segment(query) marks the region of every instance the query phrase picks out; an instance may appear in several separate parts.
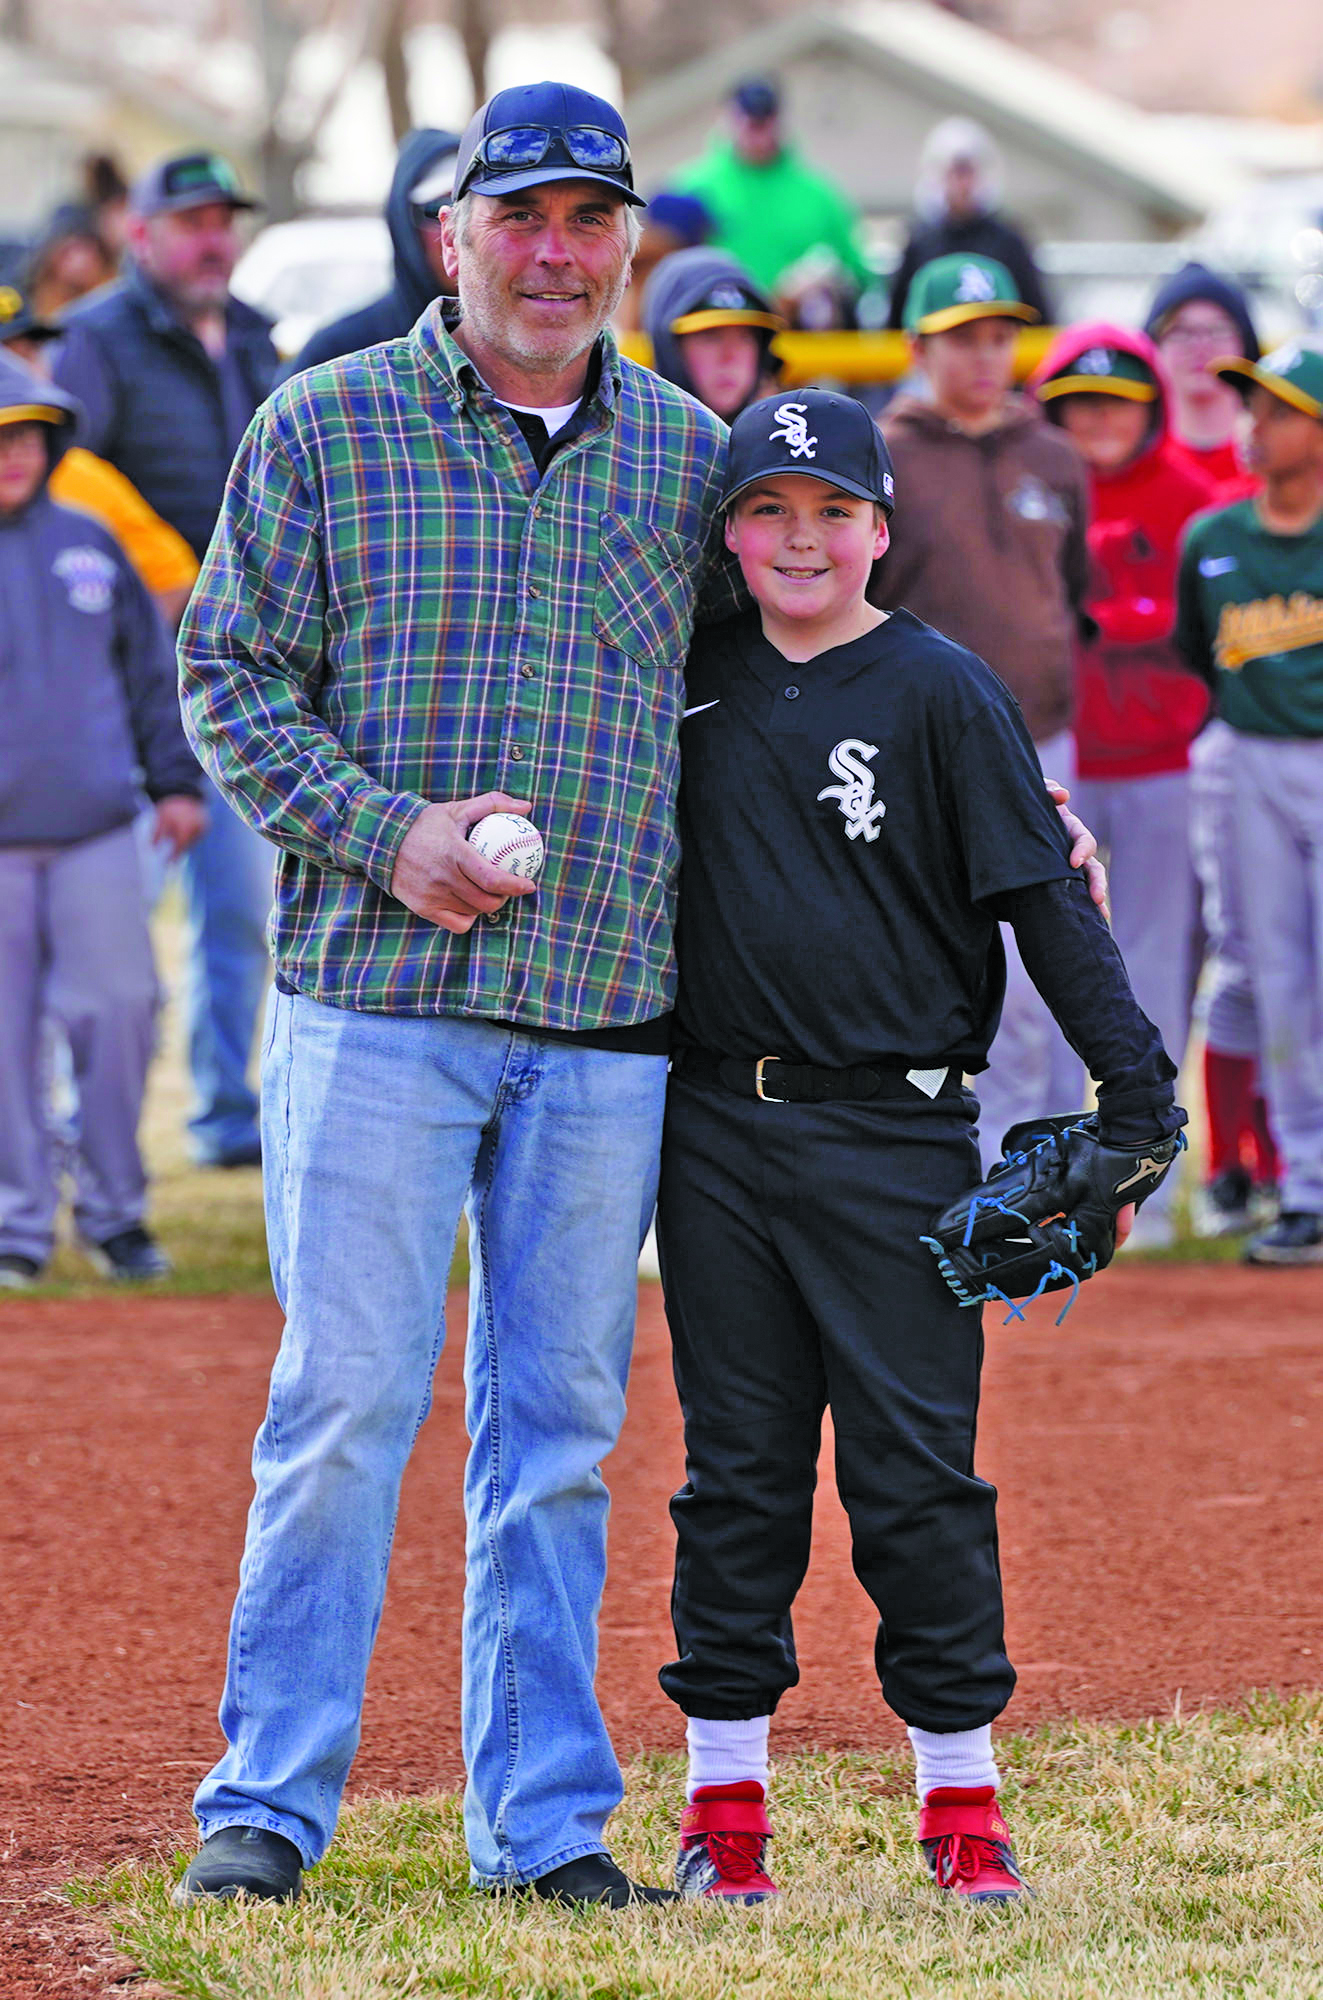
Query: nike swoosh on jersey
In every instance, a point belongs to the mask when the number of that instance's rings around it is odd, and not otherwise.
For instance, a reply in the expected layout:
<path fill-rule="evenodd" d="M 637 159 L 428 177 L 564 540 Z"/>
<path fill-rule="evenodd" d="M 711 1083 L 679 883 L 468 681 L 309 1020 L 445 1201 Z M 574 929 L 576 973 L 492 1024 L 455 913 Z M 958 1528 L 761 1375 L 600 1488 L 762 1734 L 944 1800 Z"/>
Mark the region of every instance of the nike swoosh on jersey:
<path fill-rule="evenodd" d="M 720 705 L 720 697 L 712 701 L 684 710 L 682 720 L 698 715 L 715 706 Z"/>
<path fill-rule="evenodd" d="M 1199 564 L 1199 574 L 1206 578 L 1213 578 L 1234 571 L 1238 568 L 1238 559 L 1233 556 L 1202 558 Z"/>

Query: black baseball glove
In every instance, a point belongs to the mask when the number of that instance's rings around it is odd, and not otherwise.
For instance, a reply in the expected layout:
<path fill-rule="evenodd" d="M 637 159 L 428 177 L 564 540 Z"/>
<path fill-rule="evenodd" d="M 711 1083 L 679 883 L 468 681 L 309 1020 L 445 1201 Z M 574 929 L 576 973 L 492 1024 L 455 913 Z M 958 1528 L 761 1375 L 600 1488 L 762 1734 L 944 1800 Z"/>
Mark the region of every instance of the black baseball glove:
<path fill-rule="evenodd" d="M 1067 1288 L 1072 1293 L 1057 1321 L 1063 1320 L 1082 1282 L 1109 1264 L 1116 1248 L 1116 1216 L 1127 1203 L 1140 1203 L 1157 1189 L 1186 1143 L 1183 1132 L 1139 1149 L 1122 1149 L 1103 1143 L 1096 1114 L 1049 1117 L 1017 1124 L 1005 1134 L 1002 1158 L 983 1181 L 946 1209 L 922 1239 L 937 1257 L 943 1277 L 964 1306 L 999 1300 L 1010 1307 L 1007 1319 L 1024 1315 L 1013 1301 Z"/>

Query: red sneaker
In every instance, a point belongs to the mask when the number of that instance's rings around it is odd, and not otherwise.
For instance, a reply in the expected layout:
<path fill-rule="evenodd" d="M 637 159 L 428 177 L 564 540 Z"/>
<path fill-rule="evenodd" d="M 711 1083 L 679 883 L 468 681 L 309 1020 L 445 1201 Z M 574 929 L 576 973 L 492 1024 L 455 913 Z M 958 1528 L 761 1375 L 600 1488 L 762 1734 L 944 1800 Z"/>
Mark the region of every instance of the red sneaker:
<path fill-rule="evenodd" d="M 761 1783 L 746 1780 L 727 1787 L 700 1787 L 682 1815 L 680 1848 L 675 1875 L 677 1889 L 688 1899 L 716 1897 L 752 1906 L 780 1893 L 762 1865 L 770 1829 Z"/>
<path fill-rule="evenodd" d="M 1008 1829 L 998 1807 L 993 1786 L 967 1788 L 939 1788 L 929 1792 L 920 1814 L 919 1840 L 939 1888 L 973 1902 L 1007 1902 L 1032 1893 L 1020 1873 Z"/>

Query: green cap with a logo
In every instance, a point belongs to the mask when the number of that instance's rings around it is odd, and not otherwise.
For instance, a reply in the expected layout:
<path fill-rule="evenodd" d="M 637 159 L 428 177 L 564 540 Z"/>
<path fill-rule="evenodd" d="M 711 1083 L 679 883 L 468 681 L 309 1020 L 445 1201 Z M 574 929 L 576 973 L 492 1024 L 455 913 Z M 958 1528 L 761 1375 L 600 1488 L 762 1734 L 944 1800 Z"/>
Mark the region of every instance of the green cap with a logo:
<path fill-rule="evenodd" d="M 130 197 L 131 212 L 143 217 L 217 203 L 236 209 L 253 209 L 260 205 L 255 198 L 243 191 L 233 166 L 221 155 L 210 152 L 195 152 L 170 156 L 149 169 L 135 184 Z"/>
<path fill-rule="evenodd" d="M 1075 355 L 1057 371 L 1038 383 L 1036 393 L 1041 401 L 1050 402 L 1057 398 L 1077 394 L 1101 394 L 1138 402 L 1154 402 L 1159 394 L 1158 383 L 1153 371 L 1141 356 L 1119 348 L 1099 343 Z"/>
<path fill-rule="evenodd" d="M 1029 322 L 1040 318 L 1038 312 L 1019 298 L 1011 273 L 1001 262 L 980 255 L 953 253 L 929 261 L 916 272 L 906 297 L 903 315 L 905 329 L 920 336 L 939 333 L 977 319 L 998 317 Z"/>
<path fill-rule="evenodd" d="M 1231 381 L 1245 395 L 1256 384 L 1268 390 L 1271 394 L 1315 419 L 1323 420 L 1323 351 L 1297 342 L 1286 342 L 1255 363 L 1238 356 L 1216 360 L 1210 364 L 1211 372 Z"/>

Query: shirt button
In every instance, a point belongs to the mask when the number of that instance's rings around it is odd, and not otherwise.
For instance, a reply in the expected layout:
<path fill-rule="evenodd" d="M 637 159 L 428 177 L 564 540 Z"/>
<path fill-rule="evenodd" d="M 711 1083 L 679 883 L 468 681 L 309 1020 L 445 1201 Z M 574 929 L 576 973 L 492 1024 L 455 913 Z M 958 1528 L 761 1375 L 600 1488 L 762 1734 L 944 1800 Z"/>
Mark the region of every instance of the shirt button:
<path fill-rule="evenodd" d="M 535 585 L 529 585 L 528 590 L 528 595 L 533 598 L 538 598 L 541 594 L 539 587 Z"/>
<path fill-rule="evenodd" d="M 516 746 L 511 749 L 510 754 L 513 761 L 523 761 L 525 753 L 521 747 Z"/>
<path fill-rule="evenodd" d="M 534 505 L 532 512 L 536 518 L 541 518 L 545 511 L 544 506 L 540 503 Z"/>
<path fill-rule="evenodd" d="M 798 686 L 791 684 L 784 689 L 784 695 L 786 699 L 791 700 L 798 699 L 800 692 Z"/>
<path fill-rule="evenodd" d="M 526 663 L 520 668 L 521 678 L 530 679 L 534 677 L 536 670 L 532 665 Z"/>

